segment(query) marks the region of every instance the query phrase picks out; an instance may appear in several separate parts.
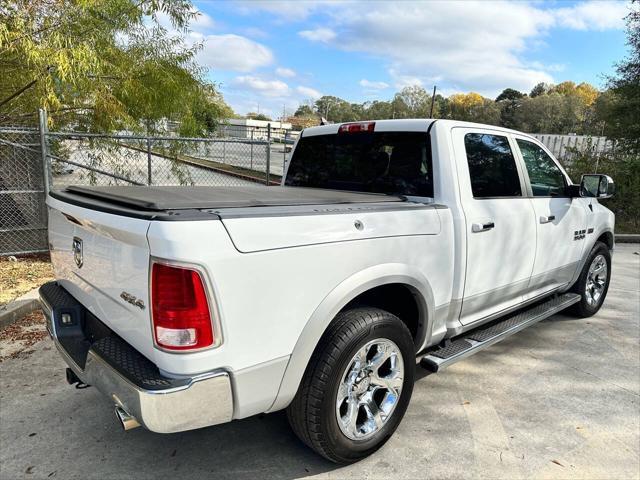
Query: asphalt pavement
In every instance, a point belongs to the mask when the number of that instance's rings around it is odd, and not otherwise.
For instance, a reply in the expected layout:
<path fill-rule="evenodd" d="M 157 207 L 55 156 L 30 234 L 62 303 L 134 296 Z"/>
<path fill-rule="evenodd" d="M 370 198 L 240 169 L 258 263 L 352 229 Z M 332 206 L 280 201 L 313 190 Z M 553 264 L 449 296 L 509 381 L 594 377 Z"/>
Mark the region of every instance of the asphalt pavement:
<path fill-rule="evenodd" d="M 431 478 L 640 479 L 640 244 L 618 244 L 614 256 L 612 284 L 603 309 L 589 320 L 556 315 L 435 375 L 420 370 L 411 405 L 398 431 L 378 453 L 356 464 L 342 467 L 327 462 L 302 445 L 289 429 L 284 413 L 264 415 L 200 430 L 168 435 L 155 434 L 140 428 L 124 433 L 115 418 L 111 402 L 92 388 L 78 390 L 65 384 L 63 363 L 48 337 L 19 355 L 0 363 L 0 478 L 155 479 L 225 478 L 244 479 L 351 478 Z"/>

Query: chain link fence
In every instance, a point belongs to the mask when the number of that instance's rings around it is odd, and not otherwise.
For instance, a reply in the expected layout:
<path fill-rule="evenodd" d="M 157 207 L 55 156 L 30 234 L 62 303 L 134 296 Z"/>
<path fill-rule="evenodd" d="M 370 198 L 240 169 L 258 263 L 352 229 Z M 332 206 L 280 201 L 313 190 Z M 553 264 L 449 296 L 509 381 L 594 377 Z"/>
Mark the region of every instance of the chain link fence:
<path fill-rule="evenodd" d="M 279 185 L 285 169 L 294 139 L 288 131 L 260 127 L 223 125 L 209 138 L 189 138 L 174 136 L 144 136 L 124 133 L 109 135 L 74 132 L 48 132 L 46 115 L 41 112 L 39 129 L 0 128 L 0 256 L 46 251 L 48 247 L 45 193 L 49 188 L 60 189 L 73 185 L 192 185 L 216 186 Z"/>
<path fill-rule="evenodd" d="M 278 185 L 281 180 L 291 146 L 272 138 L 269 131 L 265 133 L 250 128 L 253 139 L 220 135 L 210 138 L 199 138 L 123 135 L 105 135 L 69 132 L 45 132 L 46 154 L 51 171 L 51 188 L 60 188 L 73 184 L 110 185 L 119 184 L 148 185 L 184 185 L 239 186 L 253 184 Z"/>
<path fill-rule="evenodd" d="M 11 128 L 1 128 L 0 133 L 0 255 L 10 255 L 24 253 L 33 253 L 47 250 L 46 214 L 44 172 L 42 160 L 40 136 L 38 130 Z"/>
<path fill-rule="evenodd" d="M 1 127 L 0 132 L 0 255 L 7 255 L 47 251 L 47 245 L 45 193 L 49 188 L 60 189 L 70 185 L 200 185 L 213 186 L 280 185 L 295 138 L 295 133 L 279 128 L 231 125 L 222 124 L 210 138 L 189 138 L 174 136 L 143 136 L 125 133 L 108 135 L 73 132 L 48 132 L 46 115 L 41 111 L 39 129 Z M 558 156 L 565 152 L 560 147 L 577 144 L 550 136 L 537 137 L 551 148 L 559 145 Z M 606 147 L 607 143 L 600 139 L 599 143 Z"/>
<path fill-rule="evenodd" d="M 57 189 L 73 184 L 104 185 L 184 185 L 239 186 L 253 184 L 279 184 L 281 176 L 272 173 L 270 144 L 265 141 L 247 142 L 235 140 L 159 137 L 141 137 L 129 135 L 98 135 L 55 132 L 46 134 L 48 158 L 50 167 L 52 188 Z"/>

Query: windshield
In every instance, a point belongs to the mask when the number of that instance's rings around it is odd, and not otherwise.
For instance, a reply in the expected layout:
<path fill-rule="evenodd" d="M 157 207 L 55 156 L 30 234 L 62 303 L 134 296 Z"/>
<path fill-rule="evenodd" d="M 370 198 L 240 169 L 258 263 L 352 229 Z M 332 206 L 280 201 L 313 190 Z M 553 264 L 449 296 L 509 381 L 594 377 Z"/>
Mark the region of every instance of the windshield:
<path fill-rule="evenodd" d="M 360 133 L 337 134 L 302 137 L 299 141 L 292 157 L 285 182 L 286 186 L 294 186 L 392 194 L 433 197 L 433 183 L 431 163 L 431 155 L 428 135 L 423 132 L 358 132 Z"/>

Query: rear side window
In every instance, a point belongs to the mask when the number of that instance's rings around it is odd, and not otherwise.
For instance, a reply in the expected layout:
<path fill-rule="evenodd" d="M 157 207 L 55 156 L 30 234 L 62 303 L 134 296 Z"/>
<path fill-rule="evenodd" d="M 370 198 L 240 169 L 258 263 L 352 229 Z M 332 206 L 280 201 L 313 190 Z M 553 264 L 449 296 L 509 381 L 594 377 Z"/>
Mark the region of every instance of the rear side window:
<path fill-rule="evenodd" d="M 477 198 L 500 197 L 518 197 L 522 196 L 521 186 L 514 157 L 507 137 L 497 135 L 474 133 L 466 134 L 464 139 L 473 196 Z"/>
<path fill-rule="evenodd" d="M 303 137 L 299 140 L 292 158 L 285 181 L 286 185 L 293 186 L 392 194 L 433 197 L 433 184 L 429 138 L 425 132 L 359 132 Z"/>
<path fill-rule="evenodd" d="M 565 195 L 565 179 L 560 169 L 549 155 L 540 147 L 534 143 L 519 139 L 516 140 L 523 157 L 529 177 L 532 189 L 533 196 L 561 196 Z"/>

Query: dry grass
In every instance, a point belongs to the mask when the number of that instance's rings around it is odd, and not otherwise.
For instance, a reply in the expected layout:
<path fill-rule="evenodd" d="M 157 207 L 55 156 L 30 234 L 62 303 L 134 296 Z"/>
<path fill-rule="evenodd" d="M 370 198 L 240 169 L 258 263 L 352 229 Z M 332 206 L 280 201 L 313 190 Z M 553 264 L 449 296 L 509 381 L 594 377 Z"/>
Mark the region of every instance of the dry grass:
<path fill-rule="evenodd" d="M 0 331 L 0 362 L 7 359 L 21 357 L 33 353 L 32 346 L 48 336 L 46 329 L 44 317 L 41 311 L 37 311 L 13 323 Z"/>
<path fill-rule="evenodd" d="M 38 255 L 30 255 L 18 257 L 0 257 L 0 306 L 4 305 L 48 281 L 53 280 L 54 276 L 49 256 L 48 254 L 40 254 Z"/>

